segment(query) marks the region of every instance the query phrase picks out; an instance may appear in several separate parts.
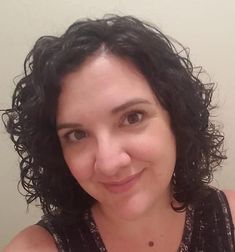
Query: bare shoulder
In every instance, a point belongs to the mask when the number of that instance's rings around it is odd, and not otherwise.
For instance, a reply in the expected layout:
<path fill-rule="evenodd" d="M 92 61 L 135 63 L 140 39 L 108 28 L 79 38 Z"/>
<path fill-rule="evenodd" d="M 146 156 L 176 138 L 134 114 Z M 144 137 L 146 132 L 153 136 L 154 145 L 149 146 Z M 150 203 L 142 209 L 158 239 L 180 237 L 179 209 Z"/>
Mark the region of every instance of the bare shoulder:
<path fill-rule="evenodd" d="M 43 228 L 39 226 L 35 225 L 34 225 L 25 229 L 18 234 L 3 251 L 4 252 L 16 252 L 14 251 L 22 252 L 20 251 L 29 252 L 56 252 L 58 251 L 52 236 Z"/>
<path fill-rule="evenodd" d="M 224 192 L 227 198 L 230 208 L 233 220 L 233 223 L 235 223 L 235 191 L 231 190 L 224 190 Z"/>

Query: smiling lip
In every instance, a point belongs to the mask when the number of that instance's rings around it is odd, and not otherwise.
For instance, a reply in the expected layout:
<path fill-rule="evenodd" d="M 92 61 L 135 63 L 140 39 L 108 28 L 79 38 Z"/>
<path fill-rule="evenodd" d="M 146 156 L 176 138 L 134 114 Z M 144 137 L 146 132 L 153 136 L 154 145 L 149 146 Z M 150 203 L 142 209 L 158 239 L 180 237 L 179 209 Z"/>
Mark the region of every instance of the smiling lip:
<path fill-rule="evenodd" d="M 130 176 L 125 179 L 121 181 L 108 183 L 104 183 L 104 187 L 109 191 L 113 193 L 120 193 L 128 191 L 132 186 L 134 186 L 139 179 L 142 173 L 142 171 L 138 173 Z"/>

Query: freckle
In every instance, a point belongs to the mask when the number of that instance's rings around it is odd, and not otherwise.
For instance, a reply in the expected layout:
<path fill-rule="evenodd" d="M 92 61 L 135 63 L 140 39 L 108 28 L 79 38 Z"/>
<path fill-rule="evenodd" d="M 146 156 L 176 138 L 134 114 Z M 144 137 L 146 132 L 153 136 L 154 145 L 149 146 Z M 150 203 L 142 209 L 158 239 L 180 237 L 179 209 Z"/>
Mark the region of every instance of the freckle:
<path fill-rule="evenodd" d="M 153 247 L 154 246 L 154 242 L 153 241 L 149 241 L 148 243 L 149 247 Z"/>

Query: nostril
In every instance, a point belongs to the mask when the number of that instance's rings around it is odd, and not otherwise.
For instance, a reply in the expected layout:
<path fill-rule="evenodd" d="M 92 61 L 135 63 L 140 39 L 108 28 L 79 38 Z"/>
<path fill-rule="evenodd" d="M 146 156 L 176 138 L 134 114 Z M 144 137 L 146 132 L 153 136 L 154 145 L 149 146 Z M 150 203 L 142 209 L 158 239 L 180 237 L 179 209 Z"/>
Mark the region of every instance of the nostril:
<path fill-rule="evenodd" d="M 107 156 L 105 159 L 104 157 L 95 159 L 94 168 L 97 173 L 108 176 L 113 176 L 119 173 L 120 169 L 122 169 L 125 167 L 129 166 L 131 159 L 129 155 L 127 153 L 123 152 L 113 156 Z"/>

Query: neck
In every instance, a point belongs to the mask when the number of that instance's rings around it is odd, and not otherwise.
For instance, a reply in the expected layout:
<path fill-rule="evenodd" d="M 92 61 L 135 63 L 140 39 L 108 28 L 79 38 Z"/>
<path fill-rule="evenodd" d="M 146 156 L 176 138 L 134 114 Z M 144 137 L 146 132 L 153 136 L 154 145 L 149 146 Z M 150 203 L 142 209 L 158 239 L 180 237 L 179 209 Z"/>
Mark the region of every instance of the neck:
<path fill-rule="evenodd" d="M 124 218 L 116 213 L 114 209 L 110 209 L 101 205 L 97 203 L 97 204 L 93 206 L 92 211 L 93 215 L 99 230 L 106 230 L 110 232 L 113 230 L 115 230 L 116 235 L 117 233 L 129 235 L 137 235 L 138 232 L 141 235 L 147 232 L 147 230 L 151 233 L 156 233 L 156 226 L 158 230 L 165 226 L 166 226 L 167 222 L 172 223 L 172 219 L 173 220 L 181 214 L 174 211 L 171 206 L 171 197 L 163 197 L 163 199 L 158 201 L 158 203 L 154 205 L 145 212 L 136 217 L 130 218 Z M 177 206 L 177 202 L 173 204 Z"/>
<path fill-rule="evenodd" d="M 98 204 L 93 207 L 92 212 L 100 234 L 108 251 L 145 251 L 150 248 L 159 251 L 176 251 L 180 244 L 182 238 L 185 220 L 185 212 L 177 213 L 171 207 L 170 203 L 169 203 L 157 208 L 154 213 L 153 210 L 138 218 L 130 220 L 127 220 L 119 217 L 112 212 L 108 211 Z"/>

